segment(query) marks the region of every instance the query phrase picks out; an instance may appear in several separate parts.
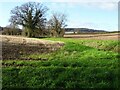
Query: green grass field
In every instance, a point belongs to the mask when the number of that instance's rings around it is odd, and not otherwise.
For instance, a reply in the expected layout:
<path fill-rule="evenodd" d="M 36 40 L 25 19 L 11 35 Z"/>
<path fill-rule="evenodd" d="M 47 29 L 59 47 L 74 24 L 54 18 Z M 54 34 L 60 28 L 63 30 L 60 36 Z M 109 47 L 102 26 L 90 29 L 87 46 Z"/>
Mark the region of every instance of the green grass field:
<path fill-rule="evenodd" d="M 120 43 L 119 41 L 115 40 L 83 40 L 75 39 L 55 38 L 46 38 L 44 39 L 56 41 L 61 41 L 65 42 L 65 43 L 64 47 L 59 50 L 58 51 L 46 54 L 35 54 L 27 55 L 29 56 L 24 55 L 21 57 L 31 58 L 31 60 L 3 60 L 2 63 L 3 69 L 2 67 L 3 76 L 2 74 L 3 80 L 3 88 L 62 88 L 112 88 L 116 88 L 119 86 L 118 79 L 119 74 L 118 71 L 118 59 L 120 56 L 118 53 L 119 52 L 118 47 L 118 43 Z M 46 60 L 32 60 L 33 57 L 33 59 L 38 58 L 42 58 Z"/>

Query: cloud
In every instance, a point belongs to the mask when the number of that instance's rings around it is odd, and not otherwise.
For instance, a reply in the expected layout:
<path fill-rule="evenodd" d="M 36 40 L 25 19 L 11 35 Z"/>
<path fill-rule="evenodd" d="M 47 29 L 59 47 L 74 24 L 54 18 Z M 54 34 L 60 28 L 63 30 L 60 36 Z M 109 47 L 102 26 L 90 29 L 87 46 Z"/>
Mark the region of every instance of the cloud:
<path fill-rule="evenodd" d="M 119 2 L 119 0 L 48 0 L 51 2 Z"/>
<path fill-rule="evenodd" d="M 100 8 L 105 9 L 113 9 L 117 8 L 117 4 L 115 3 L 101 3 L 103 4 L 99 6 Z"/>
<path fill-rule="evenodd" d="M 119 4 L 115 3 L 109 3 L 105 4 L 103 3 L 100 7 L 100 8 L 110 10 L 117 9 L 117 5 Z"/>
<path fill-rule="evenodd" d="M 73 7 L 77 4 L 89 7 L 94 7 L 107 10 L 112 10 L 117 9 L 117 7 L 119 0 L 0 0 L 0 2 L 26 2 L 30 1 L 39 2 L 45 2 L 60 3 L 68 3 L 69 5 L 65 7 L 71 7 L 69 6 Z M 57 5 L 52 5 L 55 6 L 59 6 Z"/>
<path fill-rule="evenodd" d="M 116 2 L 80 2 L 76 3 L 76 2 L 73 3 L 69 2 L 68 5 L 68 7 L 83 6 L 88 8 L 93 7 L 91 8 L 96 8 L 106 10 L 115 10 L 116 8 L 116 11 L 118 7 L 118 3 Z"/>
<path fill-rule="evenodd" d="M 0 2 L 22 2 L 20 1 L 25 2 L 32 1 L 37 2 L 35 1 L 40 2 L 119 2 L 119 0 L 8 0 L 10 1 L 6 0 L 0 0 Z"/>
<path fill-rule="evenodd" d="M 112 10 L 117 9 L 118 5 L 118 3 L 116 2 L 89 2 L 85 4 L 84 5 L 88 7 L 93 7 L 102 9 L 107 10 Z"/>
<path fill-rule="evenodd" d="M 50 5 L 55 8 L 55 9 L 59 7 L 64 8 L 73 8 L 77 6 L 81 6 L 89 8 L 93 7 L 91 8 L 96 8 L 106 10 L 117 10 L 118 6 L 118 3 L 116 2 L 50 2 L 54 5 Z"/>

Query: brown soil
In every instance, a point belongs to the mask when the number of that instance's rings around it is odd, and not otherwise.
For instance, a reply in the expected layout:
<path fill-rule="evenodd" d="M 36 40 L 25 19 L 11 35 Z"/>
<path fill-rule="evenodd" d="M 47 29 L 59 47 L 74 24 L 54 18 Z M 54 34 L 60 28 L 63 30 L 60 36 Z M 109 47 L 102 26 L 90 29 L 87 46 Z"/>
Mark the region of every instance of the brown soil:
<path fill-rule="evenodd" d="M 12 36 L 0 35 L 0 36 L 2 39 L 2 56 L 3 60 L 8 60 L 13 59 L 11 60 L 20 59 L 24 59 L 26 58 L 21 58 L 22 55 L 25 55 L 34 54 L 32 53 L 36 54 L 45 53 L 49 53 L 57 50 L 61 48 L 64 44 L 65 43 L 61 42 L 57 41 L 58 42 L 47 40 L 43 40 L 32 38 L 20 37 Z M 27 58 L 26 60 L 28 60 Z M 42 60 L 41 58 L 40 60 Z"/>
<path fill-rule="evenodd" d="M 106 34 L 87 34 L 73 35 L 66 35 L 63 37 L 67 38 L 71 38 L 84 39 L 89 39 L 102 40 L 118 40 L 120 35 L 120 33 L 108 33 Z"/>

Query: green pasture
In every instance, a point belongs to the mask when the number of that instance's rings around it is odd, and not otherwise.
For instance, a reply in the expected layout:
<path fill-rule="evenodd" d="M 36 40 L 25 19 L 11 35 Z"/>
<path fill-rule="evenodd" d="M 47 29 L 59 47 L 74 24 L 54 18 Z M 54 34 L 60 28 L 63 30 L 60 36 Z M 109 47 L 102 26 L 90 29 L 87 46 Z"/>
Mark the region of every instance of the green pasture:
<path fill-rule="evenodd" d="M 20 56 L 26 58 L 31 58 L 31 60 L 5 60 L 2 61 L 2 73 L 3 83 L 2 81 L 3 88 L 62 88 L 67 88 L 65 89 L 72 88 L 118 88 L 119 84 L 118 76 L 120 75 L 118 71 L 119 70 L 118 65 L 118 59 L 120 55 L 118 54 L 119 50 L 118 46 L 120 42 L 116 40 L 81 40 L 77 39 L 57 38 L 46 38 L 44 39 L 56 41 L 61 41 L 65 43 L 65 45 L 59 50 L 51 53 L 35 54 L 26 55 Z M 41 58 L 44 60 L 32 60 L 33 59 L 38 59 L 36 58 Z"/>

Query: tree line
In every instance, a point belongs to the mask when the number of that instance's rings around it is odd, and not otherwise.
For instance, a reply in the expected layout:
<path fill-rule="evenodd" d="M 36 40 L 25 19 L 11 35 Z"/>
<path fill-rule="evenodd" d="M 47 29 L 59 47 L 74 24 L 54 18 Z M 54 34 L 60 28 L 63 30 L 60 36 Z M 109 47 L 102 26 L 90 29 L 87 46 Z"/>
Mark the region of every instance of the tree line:
<path fill-rule="evenodd" d="M 64 30 L 67 25 L 66 24 L 67 18 L 66 20 L 66 15 L 62 13 L 58 13 L 58 12 L 52 14 L 51 18 L 48 21 L 45 15 L 46 13 L 49 9 L 47 7 L 40 3 L 32 2 L 28 2 L 21 5 L 22 6 L 17 6 L 13 9 L 11 11 L 10 23 L 9 27 L 10 27 L 12 32 L 16 32 L 14 31 L 18 30 L 19 26 L 22 26 L 22 32 L 19 34 L 29 37 L 39 37 L 43 36 L 58 37 L 63 37 L 64 33 Z"/>

